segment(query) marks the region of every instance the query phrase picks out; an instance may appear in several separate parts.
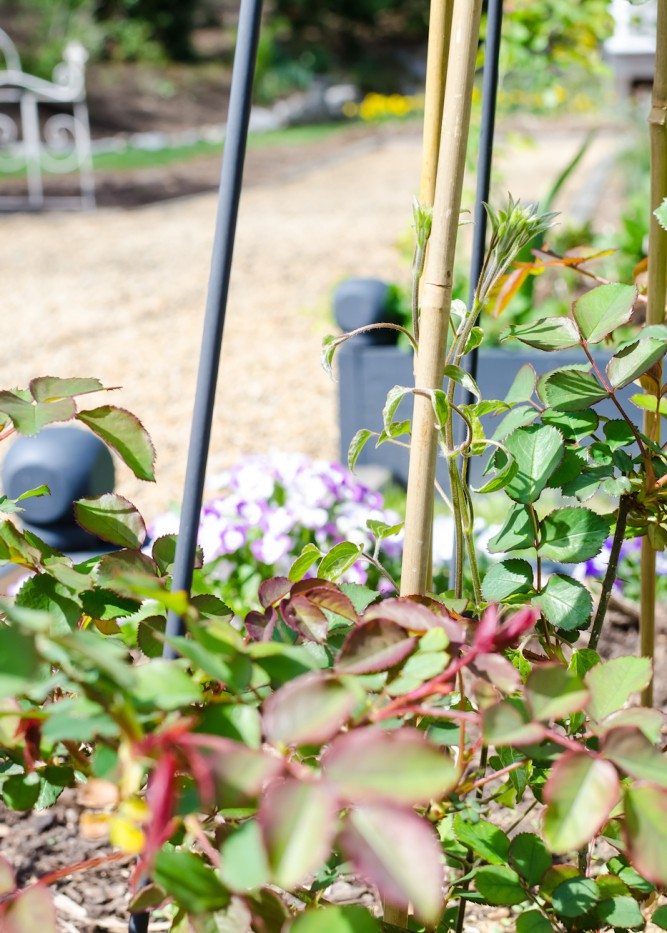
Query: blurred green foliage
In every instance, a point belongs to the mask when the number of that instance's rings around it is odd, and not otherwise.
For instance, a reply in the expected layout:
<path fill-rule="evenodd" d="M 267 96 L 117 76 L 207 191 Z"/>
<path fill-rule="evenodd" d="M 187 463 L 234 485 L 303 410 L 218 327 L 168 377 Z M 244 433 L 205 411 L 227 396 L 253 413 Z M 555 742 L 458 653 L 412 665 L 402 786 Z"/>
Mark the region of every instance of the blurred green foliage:
<path fill-rule="evenodd" d="M 324 74 L 354 80 L 363 91 L 402 92 L 422 86 L 419 69 L 428 28 L 429 4 L 423 0 L 273 0 L 266 5 L 258 62 L 258 92 L 264 102 L 296 89 L 305 89 L 316 75 Z M 57 62 L 67 39 L 78 38 L 86 45 L 93 59 L 154 61 L 164 59 L 186 61 L 196 57 L 192 31 L 205 24 L 233 33 L 236 7 L 225 0 L 2 0 L 4 21 L 19 41 L 27 66 L 46 76 Z M 610 0 L 506 0 L 502 58 L 502 101 L 508 106 L 552 109 L 564 103 L 573 73 L 589 75 L 601 71 L 600 42 L 611 33 Z"/>

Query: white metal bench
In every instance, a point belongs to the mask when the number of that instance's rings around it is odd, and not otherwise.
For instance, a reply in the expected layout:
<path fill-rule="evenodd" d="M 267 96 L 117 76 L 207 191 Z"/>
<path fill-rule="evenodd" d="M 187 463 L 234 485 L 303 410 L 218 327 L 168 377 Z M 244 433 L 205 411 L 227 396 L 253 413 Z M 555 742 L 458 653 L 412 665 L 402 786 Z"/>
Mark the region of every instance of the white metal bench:
<path fill-rule="evenodd" d="M 51 82 L 23 72 L 17 48 L 7 34 L 0 28 L 0 174 L 25 172 L 27 194 L 0 194 L 0 210 L 91 209 L 95 207 L 95 200 L 89 124 L 85 92 L 85 65 L 88 54 L 79 42 L 70 42 L 65 49 L 62 62 L 55 68 Z M 48 173 L 59 174 L 76 173 L 79 194 L 73 195 L 45 194 L 44 177 Z M 55 112 L 40 121 L 40 105 L 49 105 L 47 110 L 62 106 L 62 112 Z"/>

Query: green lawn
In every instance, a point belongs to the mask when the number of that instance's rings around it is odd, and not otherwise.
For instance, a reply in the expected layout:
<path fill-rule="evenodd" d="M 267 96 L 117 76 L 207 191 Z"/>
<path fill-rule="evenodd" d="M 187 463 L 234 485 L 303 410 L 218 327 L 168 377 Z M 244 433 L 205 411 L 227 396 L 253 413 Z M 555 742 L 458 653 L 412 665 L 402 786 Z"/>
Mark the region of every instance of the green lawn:
<path fill-rule="evenodd" d="M 220 155 L 223 149 L 223 143 L 201 141 L 190 145 L 177 146 L 156 150 L 129 148 L 121 152 L 109 152 L 97 154 L 93 157 L 94 170 L 102 172 L 117 172 L 146 169 L 181 163 L 204 157 Z M 259 133 L 250 133 L 247 146 L 251 149 L 270 148 L 291 145 L 306 144 L 328 138 L 344 130 L 349 124 L 341 123 L 306 126 Z M 0 177 L 22 177 L 25 171 L 0 173 Z"/>

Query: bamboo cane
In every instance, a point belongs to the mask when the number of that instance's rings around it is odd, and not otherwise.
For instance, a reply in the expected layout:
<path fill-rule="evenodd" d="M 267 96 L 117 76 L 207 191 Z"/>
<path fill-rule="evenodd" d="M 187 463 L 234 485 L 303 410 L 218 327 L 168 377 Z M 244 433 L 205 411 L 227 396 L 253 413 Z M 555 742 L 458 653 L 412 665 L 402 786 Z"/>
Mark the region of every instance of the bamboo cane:
<path fill-rule="evenodd" d="M 433 208 L 441 133 L 443 109 L 451 32 L 453 6 L 451 0 L 432 0 L 430 12 L 426 78 L 420 195 L 420 202 L 424 205 Z M 433 533 L 432 524 L 428 537 L 429 541 L 427 591 L 432 588 L 432 543 Z"/>
<path fill-rule="evenodd" d="M 443 108 L 448 65 L 453 9 L 451 0 L 432 0 L 430 11 L 425 96 L 424 121 L 420 192 L 420 200 L 423 205 L 433 207 L 440 148 Z M 383 907 L 384 921 L 398 927 L 407 927 L 408 910 L 385 903 Z M 428 569 L 425 589 L 430 587 L 432 559 L 432 522 L 426 536 L 428 544 L 425 559 Z"/>
<path fill-rule="evenodd" d="M 654 212 L 667 196 L 667 0 L 659 0 L 657 25 L 655 69 L 651 111 L 649 117 L 651 160 L 651 187 L 648 282 L 647 324 L 658 324 L 664 322 L 667 285 L 667 233 L 657 221 Z M 640 631 L 640 650 L 642 655 L 654 658 L 655 646 L 656 556 L 647 537 L 642 538 L 641 562 Z M 644 433 L 655 440 L 659 441 L 659 416 L 648 412 L 644 415 Z M 646 705 L 653 705 L 653 683 L 642 693 L 642 702 Z"/>
<path fill-rule="evenodd" d="M 430 11 L 425 96 L 424 123 L 420 192 L 421 204 L 432 207 L 434 202 L 440 147 L 444 100 L 448 65 L 453 9 L 452 0 L 432 0 Z M 408 913 L 406 909 L 383 903 L 384 922 L 403 928 L 407 926 Z M 426 538 L 428 543 L 425 559 L 428 570 L 425 589 L 430 586 L 432 559 L 432 519 Z"/>
<path fill-rule="evenodd" d="M 421 203 L 432 207 L 434 200 L 442 121 L 442 117 L 449 52 L 453 8 L 451 0 L 432 0 L 430 12 L 424 111 L 424 123 L 420 199 Z"/>
<path fill-rule="evenodd" d="M 433 223 L 422 290 L 420 344 L 416 362 L 415 386 L 424 389 L 441 388 L 452 294 L 453 266 L 458 230 L 466 151 L 470 122 L 471 102 L 481 16 L 482 0 L 454 0 L 448 65 L 434 203 Z M 432 522 L 437 444 L 437 438 L 430 400 L 415 395 L 412 425 L 412 436 L 406 507 L 405 539 L 401 583 L 401 595 L 424 593 L 427 589 L 429 540 Z"/>

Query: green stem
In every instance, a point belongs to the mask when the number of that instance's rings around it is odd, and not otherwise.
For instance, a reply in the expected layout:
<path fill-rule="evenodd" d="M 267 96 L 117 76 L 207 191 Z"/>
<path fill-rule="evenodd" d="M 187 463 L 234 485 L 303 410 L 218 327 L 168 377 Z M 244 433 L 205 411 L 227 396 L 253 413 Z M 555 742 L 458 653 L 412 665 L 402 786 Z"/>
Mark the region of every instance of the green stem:
<path fill-rule="evenodd" d="M 475 544 L 474 537 L 472 532 L 465 532 L 465 538 L 472 579 L 473 592 L 476 608 L 480 606 L 482 602 L 481 582 L 475 549 Z"/>
<path fill-rule="evenodd" d="M 397 592 L 400 590 L 398 584 L 391 575 L 381 563 L 379 560 L 372 556 L 367 554 L 362 554 L 360 558 L 365 560 L 372 565 L 384 576 Z"/>
<path fill-rule="evenodd" d="M 419 292 L 421 279 L 423 274 L 426 252 L 426 243 L 423 247 L 417 244 L 415 248 L 412 277 L 412 297 L 411 301 L 412 309 L 412 319 L 413 333 L 417 346 L 419 341 Z"/>
<path fill-rule="evenodd" d="M 621 549 L 624 537 L 630 505 L 630 498 L 626 496 L 620 496 L 617 520 L 609 560 L 602 587 L 591 631 L 588 648 L 596 651 L 612 591 L 616 578 Z"/>
<path fill-rule="evenodd" d="M 648 477 L 652 477 L 653 484 L 655 479 L 653 466 L 643 441 L 640 433 L 617 399 L 615 390 L 607 381 L 598 366 L 588 347 L 586 342 L 582 340 L 580 345 L 589 360 L 598 379 L 603 389 L 609 393 L 610 399 L 617 409 L 633 434 L 641 454 Z"/>
<path fill-rule="evenodd" d="M 453 514 L 455 530 L 455 582 L 454 589 L 456 598 L 461 598 L 463 590 L 463 550 L 464 544 L 463 521 L 463 504 L 461 500 L 461 494 L 460 479 L 457 466 L 454 458 L 450 457 L 448 462 L 452 500 L 454 508 Z"/>
<path fill-rule="evenodd" d="M 465 458 L 463 472 L 459 479 L 462 497 L 466 506 L 466 520 L 464 526 L 464 534 L 471 573 L 475 603 L 476 608 L 480 606 L 482 602 L 481 580 L 475 547 L 474 534 L 474 507 L 467 482 L 466 467 L 468 462 Z"/>
<path fill-rule="evenodd" d="M 528 503 L 528 507 L 533 530 L 534 541 L 534 545 L 536 552 L 536 591 L 539 595 L 542 589 L 542 565 L 539 550 L 539 528 L 537 518 L 534 507 L 532 503 Z M 547 654 L 551 657 L 553 656 L 553 647 L 551 641 L 548 624 L 543 615 L 540 619 L 540 628 L 544 642 L 543 646 Z"/>
<path fill-rule="evenodd" d="M 372 330 L 381 329 L 386 329 L 395 330 L 405 335 L 409 340 L 414 350 L 417 350 L 417 344 L 415 338 L 408 329 L 401 325 L 388 322 L 380 322 L 371 324 L 364 325 L 354 330 L 342 335 L 334 341 L 335 346 L 338 347 L 349 339 L 353 337 Z"/>

